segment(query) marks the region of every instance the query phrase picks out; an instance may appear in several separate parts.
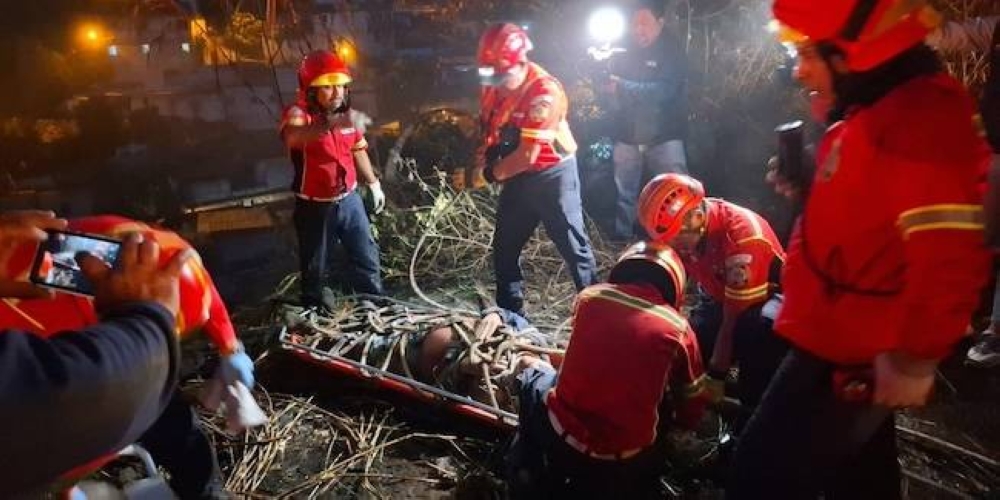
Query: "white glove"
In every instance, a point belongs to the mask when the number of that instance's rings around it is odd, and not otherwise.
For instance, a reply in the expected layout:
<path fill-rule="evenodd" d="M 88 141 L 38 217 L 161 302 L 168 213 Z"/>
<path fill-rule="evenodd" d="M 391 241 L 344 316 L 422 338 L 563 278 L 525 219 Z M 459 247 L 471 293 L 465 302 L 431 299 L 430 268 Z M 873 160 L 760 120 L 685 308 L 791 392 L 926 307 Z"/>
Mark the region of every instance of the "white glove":
<path fill-rule="evenodd" d="M 237 380 L 227 384 L 220 368 L 212 379 L 208 381 L 203 388 L 199 398 L 203 406 L 213 412 L 221 411 L 227 422 L 226 431 L 232 436 L 238 435 L 248 428 L 266 424 L 268 419 L 247 388 L 241 381 Z"/>
<path fill-rule="evenodd" d="M 385 207 L 386 200 L 385 195 L 382 189 L 379 180 L 367 186 L 371 193 L 372 203 L 372 212 L 377 215 L 382 212 Z"/>

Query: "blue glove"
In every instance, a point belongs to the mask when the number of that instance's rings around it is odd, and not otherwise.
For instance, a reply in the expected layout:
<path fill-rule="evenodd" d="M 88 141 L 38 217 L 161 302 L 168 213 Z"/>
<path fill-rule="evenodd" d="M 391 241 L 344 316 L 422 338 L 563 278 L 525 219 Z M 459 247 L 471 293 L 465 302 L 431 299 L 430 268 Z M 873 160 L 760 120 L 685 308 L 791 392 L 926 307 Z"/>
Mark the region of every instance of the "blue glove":
<path fill-rule="evenodd" d="M 250 357 L 246 354 L 241 346 L 233 353 L 220 359 L 220 368 L 224 383 L 228 385 L 238 381 L 242 382 L 248 389 L 252 389 L 255 383 L 254 372 L 254 364 Z"/>

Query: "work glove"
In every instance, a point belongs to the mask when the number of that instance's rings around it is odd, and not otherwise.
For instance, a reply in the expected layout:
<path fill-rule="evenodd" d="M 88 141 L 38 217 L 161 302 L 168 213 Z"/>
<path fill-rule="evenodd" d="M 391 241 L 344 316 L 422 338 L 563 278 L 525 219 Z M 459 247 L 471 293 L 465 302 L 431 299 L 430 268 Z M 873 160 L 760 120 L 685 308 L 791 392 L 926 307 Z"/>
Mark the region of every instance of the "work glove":
<path fill-rule="evenodd" d="M 384 210 L 386 201 L 385 195 L 382 189 L 379 181 L 366 186 L 370 194 L 370 210 L 372 214 L 378 215 Z"/>
<path fill-rule="evenodd" d="M 252 389 L 255 383 L 254 370 L 254 364 L 250 357 L 246 354 L 241 344 L 235 352 L 223 357 L 220 361 L 220 368 L 223 382 L 228 385 L 232 384 L 237 381 L 241 382 L 247 389 Z"/>
<path fill-rule="evenodd" d="M 239 378 L 230 382 L 225 382 L 226 374 L 225 364 L 221 364 L 214 377 L 207 381 L 200 394 L 200 401 L 205 408 L 214 413 L 221 413 L 226 421 L 226 432 L 232 436 L 236 436 L 242 433 L 247 429 L 265 424 L 268 420 L 266 415 L 256 402 L 252 394 Z"/>
<path fill-rule="evenodd" d="M 710 403 L 715 404 L 721 403 L 725 397 L 725 379 L 716 377 L 709 375 L 705 380 L 705 389 Z"/>

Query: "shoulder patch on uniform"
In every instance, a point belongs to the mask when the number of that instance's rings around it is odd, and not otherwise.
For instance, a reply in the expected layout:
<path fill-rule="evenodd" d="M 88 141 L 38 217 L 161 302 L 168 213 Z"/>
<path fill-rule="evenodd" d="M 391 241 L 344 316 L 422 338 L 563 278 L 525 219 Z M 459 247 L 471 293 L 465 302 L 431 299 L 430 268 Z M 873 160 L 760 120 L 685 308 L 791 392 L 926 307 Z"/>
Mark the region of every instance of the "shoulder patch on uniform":
<path fill-rule="evenodd" d="M 553 96 L 547 94 L 534 97 L 529 104 L 529 116 L 532 121 L 543 121 L 549 118 L 552 112 L 553 104 L 555 100 Z"/>
<path fill-rule="evenodd" d="M 749 285 L 751 273 L 750 268 L 753 258 L 751 254 L 736 254 L 725 259 L 726 286 L 732 288 L 741 288 Z"/>

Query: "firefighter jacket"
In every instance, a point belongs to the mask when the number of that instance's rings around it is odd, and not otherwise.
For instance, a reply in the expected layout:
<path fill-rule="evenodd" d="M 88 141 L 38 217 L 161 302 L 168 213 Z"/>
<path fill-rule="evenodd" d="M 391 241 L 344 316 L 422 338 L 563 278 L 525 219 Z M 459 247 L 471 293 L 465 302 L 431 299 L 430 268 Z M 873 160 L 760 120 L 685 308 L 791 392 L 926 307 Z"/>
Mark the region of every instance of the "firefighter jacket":
<path fill-rule="evenodd" d="M 708 295 L 728 309 L 738 314 L 753 306 L 763 304 L 777 288 L 778 277 L 785 253 L 776 235 L 768 222 L 761 216 L 750 210 L 721 199 L 707 198 L 707 217 L 705 233 L 697 248 L 693 253 L 681 255 L 688 272 Z"/>
<path fill-rule="evenodd" d="M 831 127 L 821 142 L 817 156 L 817 170 L 810 195 L 791 241 L 783 276 L 784 304 L 774 329 L 797 346 L 826 360 L 843 364 L 869 363 L 880 353 L 897 350 L 921 358 L 943 358 L 964 331 L 989 273 L 989 255 L 983 240 L 982 186 L 990 154 L 974 123 L 975 105 L 959 82 L 941 73 L 909 79 L 869 106 L 849 109 L 845 119 Z"/>
<path fill-rule="evenodd" d="M 646 48 L 634 47 L 616 55 L 609 61 L 611 76 L 617 79 L 616 87 L 611 97 L 610 110 L 612 114 L 613 127 L 611 133 L 614 140 L 631 145 L 655 145 L 671 140 L 683 140 L 686 134 L 687 112 L 685 101 L 687 62 L 684 51 L 678 39 L 664 31 L 652 45 Z"/>
<path fill-rule="evenodd" d="M 302 148 L 289 148 L 288 152 L 294 168 L 294 174 L 292 188 L 297 197 L 313 201 L 338 201 L 357 187 L 357 174 L 353 156 L 355 152 L 365 150 L 368 146 L 362 131 L 351 125 L 333 127 L 318 139 L 305 144 Z M 311 124 L 327 118 L 318 115 L 310 114 L 307 105 L 303 102 L 299 102 L 285 109 L 279 129 L 283 133 L 285 126 L 301 126 Z"/>
<path fill-rule="evenodd" d="M 542 171 L 557 164 L 564 158 L 576 152 L 577 146 L 567 122 L 568 100 L 560 82 L 535 63 L 528 63 L 528 74 L 523 84 L 516 90 L 506 95 L 491 86 L 483 87 L 481 95 L 480 125 L 481 143 L 477 154 L 485 157 L 488 165 L 492 165 L 515 150 L 522 140 L 540 146 L 540 152 L 530 171 Z"/>
<path fill-rule="evenodd" d="M 705 400 L 702 389 L 703 371 L 696 338 L 686 321 L 677 311 L 665 303 L 654 286 L 641 284 L 603 284 L 589 287 L 579 293 L 573 318 L 573 330 L 556 386 L 547 397 L 548 407 L 568 435 L 587 446 L 590 451 L 602 454 L 617 454 L 647 446 L 654 442 L 659 417 L 658 409 L 666 390 L 681 402 L 678 412 L 684 424 L 697 424 Z"/>
<path fill-rule="evenodd" d="M 227 355 L 236 351 L 239 343 L 227 309 L 200 259 L 196 257 L 185 265 L 180 280 L 180 311 L 176 318 L 176 332 L 182 340 L 202 328 L 222 355 Z M 53 299 L 0 300 L 0 320 L 5 327 L 34 332 L 39 335 L 48 336 L 62 331 L 79 329 L 98 322 L 92 298 L 58 292 Z M 121 217 L 108 215 L 88 217 L 70 220 L 69 231 L 106 236 L 122 240 L 129 232 L 140 232 L 147 238 L 153 238 L 161 247 L 161 261 L 167 261 L 180 251 L 191 246 L 174 232 L 152 228 L 145 224 Z M 16 250 L 6 265 L 7 275 L 13 279 L 27 280 L 35 251 L 34 245 L 26 245 Z"/>

